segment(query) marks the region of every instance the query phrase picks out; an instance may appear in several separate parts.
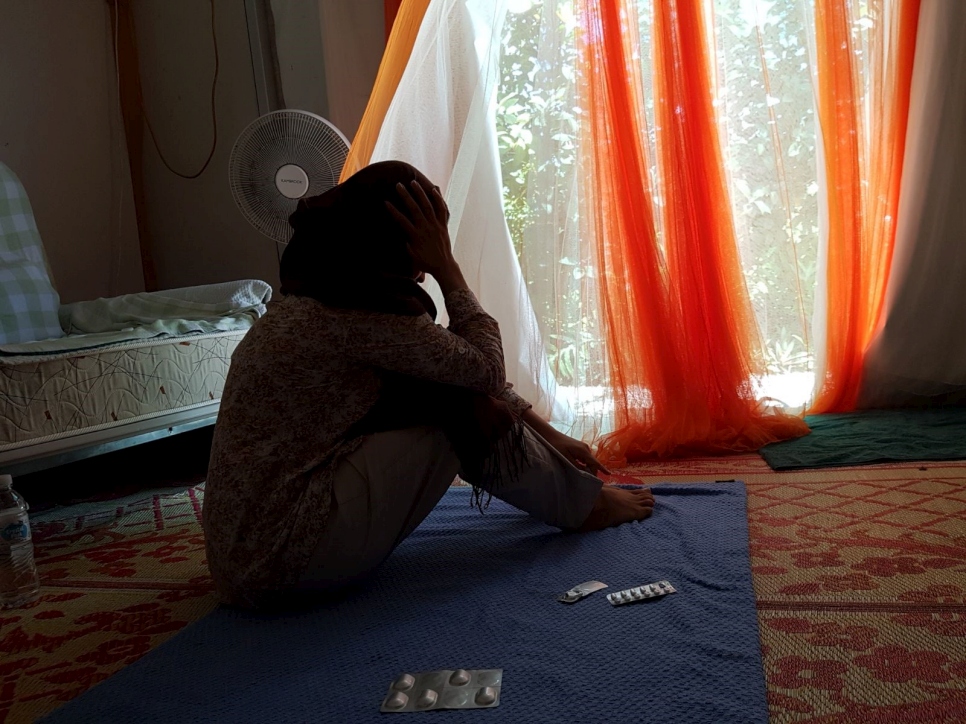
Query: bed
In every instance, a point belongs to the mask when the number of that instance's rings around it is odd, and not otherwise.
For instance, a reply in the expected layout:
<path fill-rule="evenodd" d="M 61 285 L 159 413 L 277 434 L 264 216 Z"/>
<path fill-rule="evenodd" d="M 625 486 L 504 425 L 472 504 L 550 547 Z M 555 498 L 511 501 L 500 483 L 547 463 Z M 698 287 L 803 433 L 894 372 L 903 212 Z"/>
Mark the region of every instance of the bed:
<path fill-rule="evenodd" d="M 0 469 L 18 475 L 94 454 L 214 423 L 232 354 L 245 332 L 238 331 L 122 343 L 94 351 L 61 353 L 39 360 L 29 357 L 0 358 Z"/>
<path fill-rule="evenodd" d="M 58 339 L 0 346 L 0 472 L 19 475 L 215 423 L 232 353 L 256 319 L 263 314 L 272 289 L 264 282 L 249 280 L 63 305 L 60 323 L 68 334 Z"/>
<path fill-rule="evenodd" d="M 139 293 L 61 304 L 26 190 L 12 169 L 0 162 L 0 473 L 18 475 L 214 423 L 233 351 L 253 323 L 265 313 L 272 289 L 266 282 L 253 279 Z"/>

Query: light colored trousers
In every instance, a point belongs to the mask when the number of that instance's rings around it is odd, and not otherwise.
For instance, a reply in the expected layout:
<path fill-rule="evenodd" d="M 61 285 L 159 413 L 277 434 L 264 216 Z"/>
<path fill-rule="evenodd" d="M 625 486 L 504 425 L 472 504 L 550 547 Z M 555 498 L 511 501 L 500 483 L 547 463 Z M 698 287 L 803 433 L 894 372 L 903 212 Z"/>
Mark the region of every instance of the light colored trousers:
<path fill-rule="evenodd" d="M 380 564 L 428 515 L 460 472 L 460 463 L 444 433 L 438 428 L 419 427 L 374 434 L 341 462 L 335 473 L 332 505 L 326 530 L 300 583 L 301 588 L 317 590 L 333 589 L 362 579 Z M 523 432 L 529 460 L 515 480 L 505 473 L 495 496 L 548 524 L 565 529 L 579 528 L 590 512 L 603 484 L 595 476 L 577 469 L 529 427 Z"/>

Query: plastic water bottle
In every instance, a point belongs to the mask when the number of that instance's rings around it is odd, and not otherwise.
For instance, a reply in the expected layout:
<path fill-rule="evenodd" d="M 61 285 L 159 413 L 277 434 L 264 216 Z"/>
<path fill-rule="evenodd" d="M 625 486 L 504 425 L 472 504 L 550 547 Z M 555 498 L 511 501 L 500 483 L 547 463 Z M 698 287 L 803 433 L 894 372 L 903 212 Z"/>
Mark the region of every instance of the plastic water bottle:
<path fill-rule="evenodd" d="M 25 500 L 12 489 L 12 478 L 8 475 L 0 475 L 0 608 L 5 609 L 19 607 L 37 599 L 40 591 L 40 584 L 33 554 L 33 548 L 28 517 L 28 506 Z"/>

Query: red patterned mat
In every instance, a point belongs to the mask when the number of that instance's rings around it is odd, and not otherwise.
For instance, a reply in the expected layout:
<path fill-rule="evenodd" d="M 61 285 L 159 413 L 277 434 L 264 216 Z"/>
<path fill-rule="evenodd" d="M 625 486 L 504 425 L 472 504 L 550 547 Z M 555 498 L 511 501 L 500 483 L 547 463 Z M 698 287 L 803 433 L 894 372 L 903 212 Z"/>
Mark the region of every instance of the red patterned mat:
<path fill-rule="evenodd" d="M 202 490 L 194 489 L 178 493 L 160 493 L 144 498 L 74 506 L 39 516 L 33 523 L 35 550 L 43 586 L 41 599 L 27 608 L 0 612 L 0 721 L 30 722 L 90 688 L 155 647 L 189 623 L 206 615 L 217 605 L 205 564 L 204 542 L 200 524 Z"/>
<path fill-rule="evenodd" d="M 729 478 L 744 480 L 748 489 L 751 554 L 772 722 L 966 722 L 966 463 L 888 465 L 775 473 L 757 455 L 734 458 L 678 462 L 621 471 L 619 481 L 652 483 L 661 480 L 679 482 Z"/>
<path fill-rule="evenodd" d="M 682 461 L 629 469 L 614 477 L 613 482 L 744 480 L 748 486 L 752 558 L 772 722 L 966 722 L 966 463 L 885 465 L 775 474 L 757 456 Z M 35 540 L 44 589 L 42 600 L 25 609 L 0 613 L 0 720 L 30 722 L 122 668 L 216 606 L 205 566 L 200 514 L 203 492 L 196 487 L 184 493 L 160 493 L 141 499 L 77 506 L 43 515 L 35 523 Z"/>

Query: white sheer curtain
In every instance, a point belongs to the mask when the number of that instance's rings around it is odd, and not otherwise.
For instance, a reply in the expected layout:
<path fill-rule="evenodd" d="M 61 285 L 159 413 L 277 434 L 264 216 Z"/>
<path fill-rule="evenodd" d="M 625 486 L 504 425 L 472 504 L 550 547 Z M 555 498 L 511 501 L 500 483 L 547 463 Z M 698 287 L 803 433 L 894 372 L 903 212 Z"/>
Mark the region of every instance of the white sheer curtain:
<path fill-rule="evenodd" d="M 963 200 L 963 170 L 966 166 L 966 78 L 966 4 L 960 0 L 931 0 L 922 3 L 912 84 L 908 134 L 900 199 L 896 245 L 888 287 L 884 320 L 867 356 L 861 407 L 881 407 L 966 402 L 966 266 L 966 204 Z"/>
<path fill-rule="evenodd" d="M 577 27 L 571 0 L 513 0 L 501 40 L 500 80 L 496 123 L 501 156 L 506 214 L 544 344 L 543 349 L 556 383 L 557 402 L 568 416 L 553 421 L 571 435 L 587 439 L 611 429 L 613 404 L 608 388 L 608 374 L 597 283 L 597 263 L 592 224 L 579 213 L 585 175 L 580 165 L 580 112 L 577 99 Z"/>
<path fill-rule="evenodd" d="M 510 236 L 503 210 L 501 170 L 496 138 L 495 94 L 498 77 L 499 45 L 506 12 L 506 0 L 440 0 L 430 4 L 410 58 L 384 122 L 372 155 L 372 162 L 394 159 L 410 162 L 441 187 L 451 211 L 450 230 L 456 257 L 468 282 L 485 309 L 500 322 L 509 381 L 542 414 L 565 420 L 569 413 L 559 403 L 554 407 L 555 383 L 548 366 L 539 329 Z M 430 291 L 440 301 L 438 289 L 432 284 Z"/>

